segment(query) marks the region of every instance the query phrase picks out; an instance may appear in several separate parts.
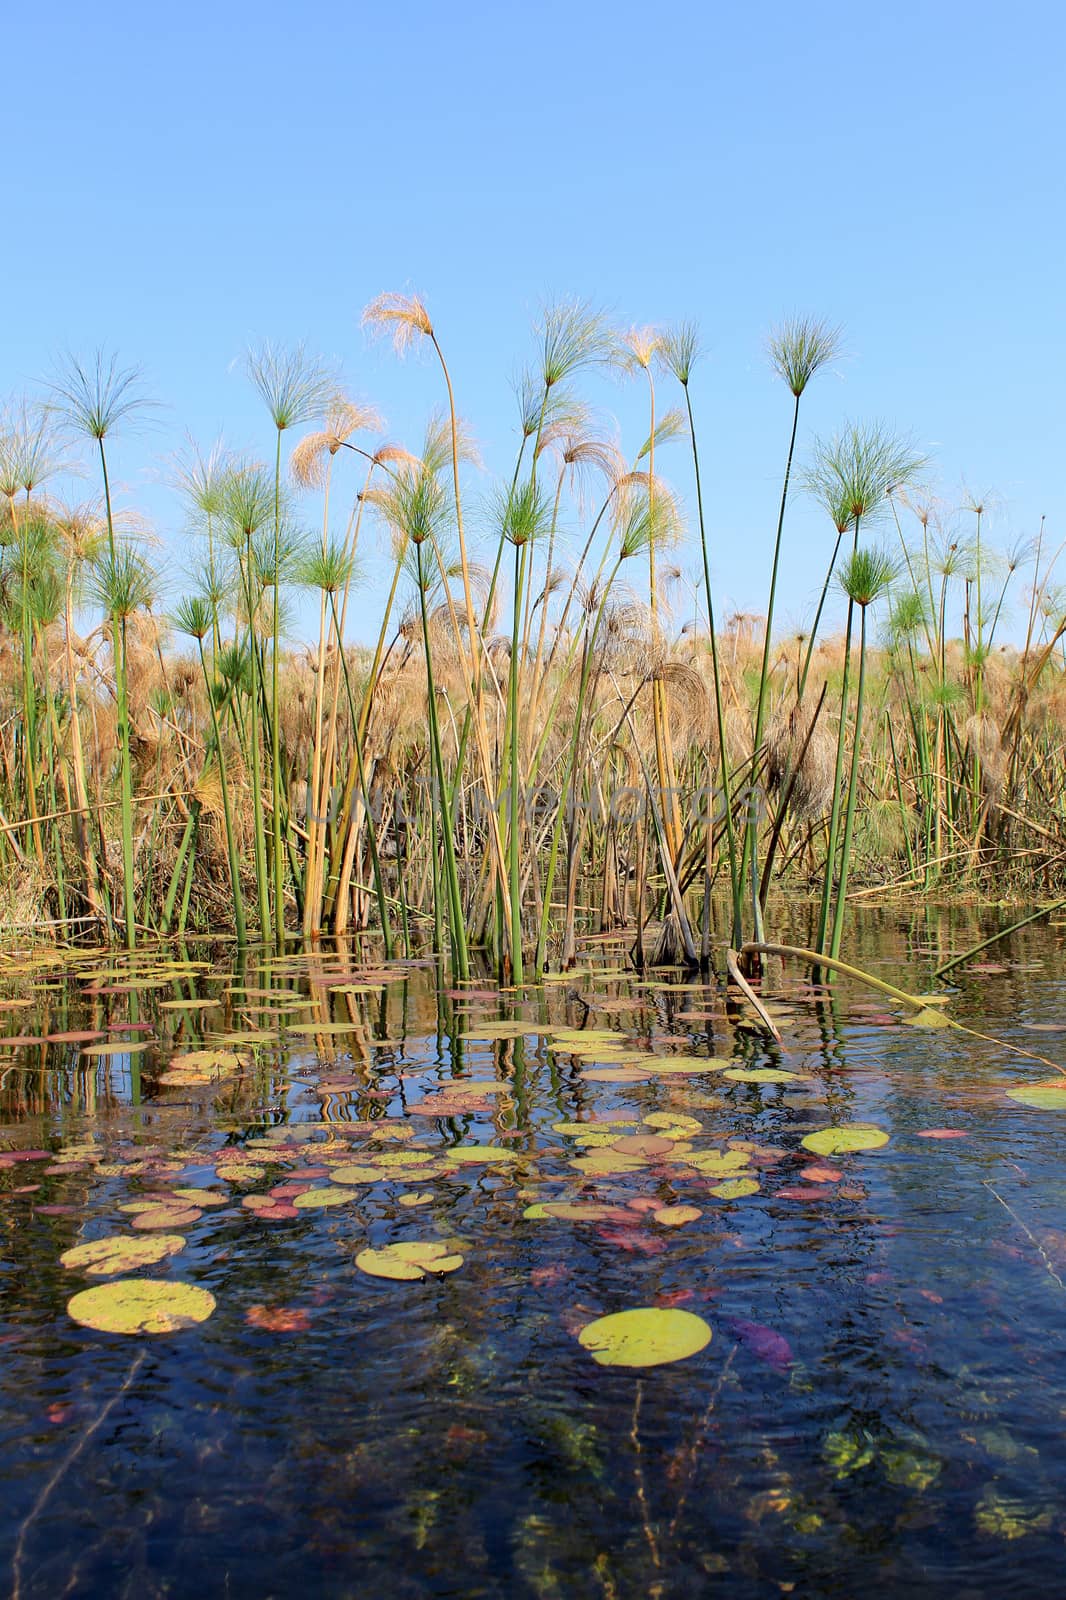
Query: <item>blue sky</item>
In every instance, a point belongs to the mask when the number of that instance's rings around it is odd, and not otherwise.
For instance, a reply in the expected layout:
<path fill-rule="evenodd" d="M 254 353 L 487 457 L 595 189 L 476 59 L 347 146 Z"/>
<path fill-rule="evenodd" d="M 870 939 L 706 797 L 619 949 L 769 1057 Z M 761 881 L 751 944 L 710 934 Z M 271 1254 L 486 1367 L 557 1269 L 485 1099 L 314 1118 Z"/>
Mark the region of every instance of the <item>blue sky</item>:
<path fill-rule="evenodd" d="M 114 466 L 127 498 L 151 513 L 176 583 L 185 551 L 176 504 L 160 482 L 164 459 L 185 432 L 267 454 L 271 431 L 238 368 L 249 342 L 301 340 L 341 362 L 352 392 L 379 404 L 393 437 L 414 444 L 440 388 L 434 367 L 368 344 L 358 322 L 363 304 L 383 289 L 417 288 L 427 299 L 491 478 L 512 463 L 515 438 L 510 378 L 531 349 L 530 327 L 545 296 L 589 295 L 623 325 L 698 319 L 709 353 L 693 382 L 721 612 L 763 607 L 790 403 L 763 356 L 766 331 L 785 314 L 810 311 L 844 325 L 848 356 L 816 381 L 805 404 L 800 450 L 847 419 L 886 419 L 936 457 L 938 484 L 950 501 L 964 480 L 997 496 L 996 538 L 1032 533 L 1045 512 L 1053 544 L 1066 534 L 1062 409 L 1064 220 L 1060 112 L 1066 22 L 1058 5 L 902 1 L 882 8 L 837 3 L 643 6 L 551 0 L 529 7 L 415 0 L 401 8 L 305 8 L 232 0 L 159 9 L 112 0 L 94 8 L 59 0 L 49 8 L 11 8 L 5 20 L 6 186 L 5 321 L 0 390 L 19 391 L 50 370 L 58 352 L 108 346 L 142 367 L 165 409 L 151 432 L 116 446 Z M 787 528 L 781 622 L 795 622 L 813 599 L 830 542 L 819 513 L 797 498 Z M 591 395 L 616 415 L 631 453 L 647 432 L 637 388 L 596 381 Z M 381 570 L 374 563 L 354 633 L 369 634 Z M 687 492 L 688 462 L 680 450 L 659 466 Z"/>

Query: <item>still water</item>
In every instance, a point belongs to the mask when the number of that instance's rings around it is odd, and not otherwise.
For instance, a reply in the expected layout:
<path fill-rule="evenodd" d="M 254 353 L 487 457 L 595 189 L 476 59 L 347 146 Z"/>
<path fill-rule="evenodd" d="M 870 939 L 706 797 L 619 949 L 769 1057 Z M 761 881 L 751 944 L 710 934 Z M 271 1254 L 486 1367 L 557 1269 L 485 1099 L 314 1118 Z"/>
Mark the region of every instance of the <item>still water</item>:
<path fill-rule="evenodd" d="M 1066 1515 L 1066 1110 L 1010 1099 L 1009 1091 L 1054 1080 L 1066 1053 L 1066 928 L 1043 924 L 1016 936 L 955 974 L 951 1015 L 990 1038 L 910 1026 L 899 1006 L 850 981 L 819 990 L 796 962 L 770 975 L 765 992 L 783 1038 L 778 1046 L 714 986 L 627 971 L 624 946 L 590 941 L 575 974 L 515 993 L 478 980 L 460 994 L 429 963 L 380 963 L 358 946 L 236 960 L 220 947 L 0 956 L 0 1589 L 26 1600 L 72 1596 L 490 1597 L 494 1600 L 663 1597 L 1052 1596 L 1061 1592 Z M 920 992 L 943 955 L 966 948 L 996 923 L 927 908 L 865 914 L 848 954 L 886 981 Z M 580 1335 L 596 1319 L 633 1308 L 686 1311 L 710 1336 L 686 1358 L 659 1365 L 602 1366 Z M 163 1332 L 114 1332 L 109 1283 L 160 1285 Z M 874 1147 L 835 1153 L 812 1135 L 857 1124 L 876 1130 Z M 134 1240 L 132 1260 L 92 1253 L 79 1245 Z M 804 912 L 777 927 L 805 943 Z M 432 1247 L 399 1260 L 392 1244 Z"/>

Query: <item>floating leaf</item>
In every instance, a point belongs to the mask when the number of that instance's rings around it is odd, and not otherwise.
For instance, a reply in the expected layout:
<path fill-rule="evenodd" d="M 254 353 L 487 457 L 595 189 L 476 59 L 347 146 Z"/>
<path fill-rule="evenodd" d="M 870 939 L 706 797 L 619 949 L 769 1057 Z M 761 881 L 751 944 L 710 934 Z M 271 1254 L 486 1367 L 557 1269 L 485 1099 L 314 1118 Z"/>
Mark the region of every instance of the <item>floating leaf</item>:
<path fill-rule="evenodd" d="M 429 1164 L 434 1158 L 433 1152 L 417 1150 L 375 1152 L 372 1157 L 373 1163 L 384 1169 L 395 1168 L 407 1169 Z"/>
<path fill-rule="evenodd" d="M 411 1281 L 423 1279 L 430 1273 L 449 1273 L 461 1267 L 464 1260 L 463 1256 L 450 1250 L 449 1246 L 441 1242 L 427 1241 L 407 1241 L 386 1246 L 376 1250 L 368 1249 L 361 1252 L 355 1258 L 355 1266 L 368 1275 L 395 1280 Z"/>
<path fill-rule="evenodd" d="M 821 1129 L 806 1136 L 801 1140 L 802 1146 L 816 1155 L 831 1156 L 880 1148 L 889 1143 L 889 1134 L 872 1125 L 855 1123 Z"/>
<path fill-rule="evenodd" d="M 523 1037 L 528 1034 L 535 1034 L 539 1031 L 535 1024 L 520 1020 L 516 1021 L 488 1021 L 472 1025 L 463 1037 L 472 1041 L 484 1041 L 507 1040 Z"/>
<path fill-rule="evenodd" d="M 591 1176 L 604 1176 L 644 1170 L 647 1164 L 643 1158 L 614 1151 L 610 1149 L 592 1151 L 589 1155 L 577 1158 L 570 1163 L 574 1169 Z"/>
<path fill-rule="evenodd" d="M 124 1235 L 112 1235 L 73 1247 L 60 1256 L 61 1265 L 69 1269 L 82 1270 L 92 1276 L 106 1276 L 154 1264 L 180 1251 L 186 1245 L 185 1237 L 173 1234 L 157 1234 L 153 1237 L 141 1238 Z"/>
<path fill-rule="evenodd" d="M 767 1068 L 755 1068 L 751 1069 L 733 1068 L 723 1072 L 723 1078 L 735 1081 L 755 1083 L 782 1083 L 801 1079 L 803 1075 L 783 1069 Z"/>
<path fill-rule="evenodd" d="M 599 1318 L 583 1327 L 578 1334 L 579 1341 L 599 1365 L 643 1368 L 684 1360 L 704 1349 L 711 1340 L 712 1330 L 704 1320 L 692 1313 L 674 1308 L 645 1307 L 628 1310 Z"/>
<path fill-rule="evenodd" d="M 658 1075 L 693 1075 L 721 1071 L 725 1065 L 732 1065 L 731 1061 L 727 1062 L 723 1059 L 709 1058 L 681 1054 L 674 1056 L 645 1058 L 644 1066 Z"/>
<path fill-rule="evenodd" d="M 1037 1084 L 1006 1091 L 1007 1097 L 1022 1105 L 1043 1110 L 1066 1110 L 1066 1079 L 1063 1083 Z"/>
<path fill-rule="evenodd" d="M 166 1205 L 159 1204 L 149 1206 L 135 1215 L 132 1224 L 135 1229 L 147 1231 L 186 1228 L 201 1218 L 202 1212 L 198 1207 Z"/>
<path fill-rule="evenodd" d="M 919 1028 L 930 1029 L 948 1028 L 952 1025 L 950 1020 L 939 1011 L 927 1005 L 918 1011 L 905 1016 L 902 1021 L 907 1025 Z"/>
<path fill-rule="evenodd" d="M 207 1290 L 193 1285 L 174 1281 L 127 1278 L 81 1291 L 68 1302 L 67 1311 L 75 1322 L 98 1331 L 126 1334 L 152 1333 L 157 1334 L 174 1332 L 201 1323 L 211 1316 L 215 1308 L 215 1299 Z"/>
<path fill-rule="evenodd" d="M 248 1057 L 231 1050 L 221 1049 L 202 1049 L 172 1057 L 159 1082 L 165 1086 L 191 1086 L 214 1083 L 220 1079 L 237 1075 L 248 1063 Z"/>
<path fill-rule="evenodd" d="M 510 1162 L 519 1159 L 519 1152 L 502 1146 L 488 1144 L 486 1145 L 460 1145 L 451 1147 L 444 1152 L 445 1159 L 455 1164 L 475 1163 L 484 1161 L 493 1163 Z"/>
<path fill-rule="evenodd" d="M 331 1176 L 334 1183 L 342 1185 L 355 1185 L 370 1184 L 387 1179 L 388 1173 L 382 1166 L 350 1164 L 338 1166 L 332 1169 Z"/>
<path fill-rule="evenodd" d="M 619 1153 L 635 1155 L 645 1158 L 653 1158 L 657 1156 L 674 1152 L 674 1145 L 672 1140 L 652 1134 L 625 1135 L 615 1140 L 611 1147 Z"/>
<path fill-rule="evenodd" d="M 743 1150 L 729 1150 L 727 1151 L 709 1151 L 686 1157 L 685 1164 L 704 1175 L 714 1176 L 737 1172 L 746 1169 L 750 1163 L 749 1151 Z"/>
<path fill-rule="evenodd" d="M 703 1131 L 702 1124 L 695 1118 L 675 1112 L 652 1112 L 643 1119 L 646 1126 L 663 1130 L 664 1137 L 674 1137 L 678 1133 L 695 1134 Z"/>
<path fill-rule="evenodd" d="M 331 1184 L 323 1187 L 309 1189 L 293 1198 L 293 1205 L 298 1209 L 326 1208 L 350 1202 L 356 1197 L 351 1189 Z"/>
<path fill-rule="evenodd" d="M 541 1215 L 575 1221 L 597 1221 L 625 1218 L 626 1214 L 623 1208 L 596 1202 L 563 1202 L 546 1202 L 536 1208 Z"/>
<path fill-rule="evenodd" d="M 415 1208 L 432 1202 L 433 1198 L 432 1193 L 423 1191 L 419 1193 L 409 1192 L 398 1196 L 398 1203 L 406 1208 Z"/>
<path fill-rule="evenodd" d="M 192 1206 L 199 1208 L 209 1208 L 222 1206 L 228 1203 L 228 1196 L 207 1189 L 194 1187 L 180 1187 L 171 1191 L 174 1197 L 187 1202 Z"/>
<path fill-rule="evenodd" d="M 735 1178 L 713 1186 L 710 1191 L 716 1197 L 724 1199 L 732 1199 L 741 1198 L 759 1192 L 759 1182 L 753 1178 Z"/>
<path fill-rule="evenodd" d="M 334 1021 L 330 1020 L 287 1024 L 287 1031 L 292 1034 L 303 1037 L 342 1035 L 358 1031 L 363 1024 L 350 1021 Z"/>
<path fill-rule="evenodd" d="M 438 1087 L 438 1092 L 443 1095 L 454 1095 L 464 1097 L 470 1095 L 483 1096 L 493 1094 L 502 1094 L 511 1091 L 513 1085 L 505 1079 L 452 1079 L 442 1082 Z"/>
<path fill-rule="evenodd" d="M 678 1227 L 697 1220 L 704 1214 L 698 1207 L 680 1205 L 674 1205 L 655 1210 L 652 1214 L 654 1220 L 663 1226 Z"/>
<path fill-rule="evenodd" d="M 147 1049 L 150 1041 L 142 1040 L 130 1040 L 112 1043 L 89 1044 L 82 1047 L 80 1053 L 83 1057 L 104 1058 L 120 1055 L 131 1055 L 140 1053 Z"/>
<path fill-rule="evenodd" d="M 606 1121 L 572 1122 L 565 1121 L 552 1124 L 552 1131 L 558 1134 L 582 1138 L 588 1135 L 598 1135 L 615 1130 L 620 1131 L 637 1126 L 636 1119 L 617 1119 Z"/>

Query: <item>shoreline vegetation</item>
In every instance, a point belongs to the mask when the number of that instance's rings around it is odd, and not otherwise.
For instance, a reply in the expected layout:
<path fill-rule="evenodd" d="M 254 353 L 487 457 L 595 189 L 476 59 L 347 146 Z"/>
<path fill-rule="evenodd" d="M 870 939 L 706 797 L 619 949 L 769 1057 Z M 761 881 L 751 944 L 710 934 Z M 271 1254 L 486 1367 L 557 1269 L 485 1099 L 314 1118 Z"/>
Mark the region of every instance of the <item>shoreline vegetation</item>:
<path fill-rule="evenodd" d="M 934 468 L 909 439 L 877 423 L 843 421 L 831 439 L 804 431 L 803 395 L 841 350 L 840 331 L 809 317 L 783 323 L 769 337 L 769 363 L 781 386 L 781 487 L 764 616 L 723 616 L 714 584 L 713 488 L 701 474 L 699 421 L 690 383 L 701 349 L 694 325 L 616 331 L 586 302 L 548 305 L 536 331 L 534 359 L 517 383 L 518 425 L 514 469 L 489 498 L 469 482 L 477 457 L 453 390 L 445 335 L 416 296 L 382 295 L 363 314 L 370 330 L 428 351 L 429 422 L 415 447 L 385 441 L 374 409 L 350 399 L 332 370 L 300 349 L 252 351 L 246 373 L 263 403 L 266 462 L 192 445 L 171 471 L 196 554 L 181 597 L 162 610 L 152 536 L 113 490 L 114 460 L 151 407 L 138 373 L 103 355 L 68 363 L 36 399 L 12 402 L 0 418 L 0 939 L 13 934 L 122 943 L 208 932 L 269 943 L 371 932 L 389 956 L 439 950 L 460 981 L 482 960 L 511 983 L 574 964 L 579 933 L 627 931 L 635 964 L 707 966 L 725 941 L 753 976 L 778 892 L 806 895 L 816 908 L 814 950 L 836 962 L 847 947 L 848 900 L 896 894 L 1056 902 L 1065 890 L 1062 808 L 1066 782 L 1066 598 L 1056 584 L 1057 547 L 1044 528 L 1006 553 L 991 548 L 982 497 L 947 507 L 927 489 Z M 785 638 L 774 632 L 780 562 L 796 497 L 812 496 L 826 517 L 826 564 L 811 624 Z M 622 445 L 582 395 L 582 377 L 607 365 L 643 389 L 645 436 Z M 373 645 L 343 646 L 366 547 L 387 551 L 392 569 Z M 299 592 L 317 602 L 317 634 L 307 646 L 290 644 L 286 616 Z M 825 633 L 824 609 L 843 592 L 844 635 Z M 1025 623 L 1020 643 L 1004 640 L 1011 605 Z M 321 526 L 305 527 L 307 495 L 321 499 Z"/>

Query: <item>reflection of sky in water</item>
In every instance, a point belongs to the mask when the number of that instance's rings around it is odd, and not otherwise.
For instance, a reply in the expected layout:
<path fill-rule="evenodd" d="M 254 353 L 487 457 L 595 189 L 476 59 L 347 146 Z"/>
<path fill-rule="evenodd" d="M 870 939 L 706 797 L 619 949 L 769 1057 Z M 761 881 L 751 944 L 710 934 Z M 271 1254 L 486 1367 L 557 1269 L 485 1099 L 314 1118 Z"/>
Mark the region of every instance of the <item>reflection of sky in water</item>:
<path fill-rule="evenodd" d="M 168 967 L 162 956 L 58 958 L 53 971 L 13 959 L 0 971 L 0 1033 L 30 1042 L 0 1048 L 0 1340 L 0 1500 L 23 1596 L 224 1593 L 414 1596 L 765 1595 L 1019 1595 L 1056 1592 L 1063 1534 L 1063 1304 L 1066 1252 L 1059 1116 L 1006 1100 L 1004 1088 L 1057 1076 L 990 1041 L 904 1026 L 893 1003 L 849 984 L 822 995 L 796 966 L 778 994 L 783 1046 L 768 1045 L 714 988 L 582 971 L 517 1000 L 480 983 L 472 1000 L 437 988 L 430 968 L 378 970 L 349 951 L 306 959 Z M 137 1276 L 207 1289 L 217 1304 L 206 1322 L 170 1334 L 121 1336 L 78 1326 L 65 1310 L 72 1295 L 110 1280 L 59 1264 L 66 1250 L 114 1234 L 146 1241 L 159 1232 L 187 1242 Z M 1066 1011 L 1059 929 L 1031 928 L 960 977 L 952 1014 L 971 1027 L 1055 1061 Z M 964 948 L 991 928 L 925 907 L 863 914 L 851 957 L 902 987 L 927 987 L 937 952 Z M 596 1365 L 577 1337 L 596 1317 L 637 1306 L 685 1309 L 712 1328 L 711 1343 L 688 1360 L 639 1372 Z M 400 1283 L 360 1269 L 414 1239 L 446 1247 L 451 1272 Z M 869 1121 L 892 1135 L 884 1149 L 831 1157 L 804 1150 L 801 1139 L 826 1125 Z M 792 1070 L 799 1078 L 767 1083 L 725 1078 L 735 1068 Z"/>

